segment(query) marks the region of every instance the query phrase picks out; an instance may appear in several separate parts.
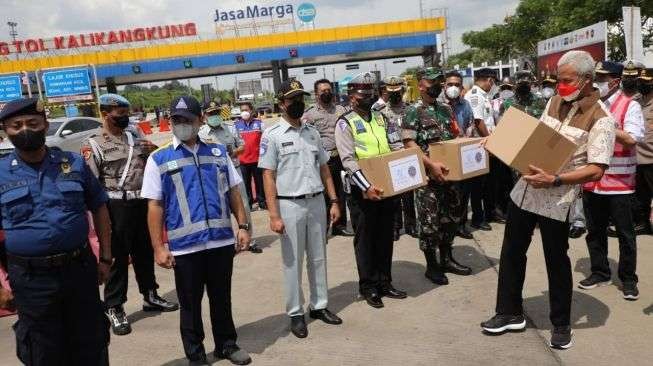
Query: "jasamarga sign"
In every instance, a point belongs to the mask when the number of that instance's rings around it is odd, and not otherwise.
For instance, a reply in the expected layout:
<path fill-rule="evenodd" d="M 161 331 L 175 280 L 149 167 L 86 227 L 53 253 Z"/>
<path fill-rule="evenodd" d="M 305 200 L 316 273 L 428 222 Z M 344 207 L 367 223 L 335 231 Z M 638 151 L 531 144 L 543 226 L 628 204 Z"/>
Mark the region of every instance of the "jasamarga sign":
<path fill-rule="evenodd" d="M 234 21 L 238 20 L 262 18 L 264 17 L 268 18 L 270 17 L 283 18 L 287 16 L 292 16 L 294 13 L 294 8 L 292 4 L 284 4 L 286 5 L 267 6 L 251 5 L 241 9 L 232 10 L 216 9 L 214 21 L 219 22 Z"/>

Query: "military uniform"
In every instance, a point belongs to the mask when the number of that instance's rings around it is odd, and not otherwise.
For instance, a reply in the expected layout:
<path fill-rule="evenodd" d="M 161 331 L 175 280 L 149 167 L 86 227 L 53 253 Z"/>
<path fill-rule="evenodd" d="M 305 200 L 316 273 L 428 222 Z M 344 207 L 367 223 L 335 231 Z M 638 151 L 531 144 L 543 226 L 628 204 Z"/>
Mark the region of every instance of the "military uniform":
<path fill-rule="evenodd" d="M 525 89 L 524 85 L 528 86 L 528 93 L 521 93 L 520 90 L 516 90 L 515 93 L 511 98 L 508 98 L 501 103 L 500 113 L 501 117 L 505 111 L 510 107 L 513 106 L 523 111 L 533 117 L 539 119 L 541 116 L 546 106 L 546 100 L 531 91 L 531 84 L 535 82 L 535 76 L 529 71 L 520 71 L 515 74 L 515 80 L 517 85 L 516 89 L 520 89 L 520 85 Z"/>
<path fill-rule="evenodd" d="M 97 261 L 88 244 L 88 229 L 87 210 L 95 212 L 105 205 L 108 197 L 79 154 L 47 148 L 43 162 L 33 164 L 23 161 L 16 150 L 0 160 L 0 229 L 4 230 L 8 270 L 19 319 L 15 325 L 17 356 L 25 365 L 108 365 L 109 326 L 99 297 Z M 10 117 L 25 114 L 44 114 L 36 98 L 10 101 L 0 113 L 0 123 Z"/>

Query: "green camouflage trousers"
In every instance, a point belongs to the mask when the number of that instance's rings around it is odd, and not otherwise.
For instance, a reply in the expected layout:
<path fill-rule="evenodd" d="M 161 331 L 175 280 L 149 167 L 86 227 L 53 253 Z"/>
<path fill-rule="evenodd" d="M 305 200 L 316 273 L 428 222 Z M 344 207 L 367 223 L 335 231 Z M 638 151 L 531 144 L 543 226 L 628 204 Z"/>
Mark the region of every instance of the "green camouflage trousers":
<path fill-rule="evenodd" d="M 458 229 L 464 210 L 464 206 L 461 200 L 462 194 L 458 183 L 451 183 L 439 184 L 430 180 L 428 185 L 415 190 L 415 203 L 417 214 L 417 220 L 419 231 L 419 243 L 421 251 L 429 251 L 443 245 L 451 245 Z"/>

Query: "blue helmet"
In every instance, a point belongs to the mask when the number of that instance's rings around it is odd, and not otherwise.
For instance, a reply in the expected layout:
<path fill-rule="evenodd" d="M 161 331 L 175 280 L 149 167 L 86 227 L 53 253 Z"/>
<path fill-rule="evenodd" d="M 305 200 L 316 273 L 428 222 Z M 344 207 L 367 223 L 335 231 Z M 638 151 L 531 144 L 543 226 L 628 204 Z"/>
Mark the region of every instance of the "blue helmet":
<path fill-rule="evenodd" d="M 104 94 L 99 97 L 99 102 L 101 106 L 122 107 L 130 107 L 130 102 L 124 97 L 117 94 L 107 93 L 109 94 Z"/>

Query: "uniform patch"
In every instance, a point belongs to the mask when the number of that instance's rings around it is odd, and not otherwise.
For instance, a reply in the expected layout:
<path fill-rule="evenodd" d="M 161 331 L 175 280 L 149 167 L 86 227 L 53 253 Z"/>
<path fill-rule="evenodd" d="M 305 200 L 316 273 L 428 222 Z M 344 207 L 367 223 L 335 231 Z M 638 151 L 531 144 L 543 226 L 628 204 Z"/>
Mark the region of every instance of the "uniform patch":
<path fill-rule="evenodd" d="M 211 153 L 217 157 L 220 157 L 222 155 L 222 151 L 218 148 L 214 148 L 211 151 L 213 152 Z"/>
<path fill-rule="evenodd" d="M 478 105 L 478 98 L 477 96 L 474 96 L 470 97 L 470 103 L 472 107 L 477 107 Z"/>
<path fill-rule="evenodd" d="M 282 145 L 282 147 L 293 146 L 294 144 L 294 142 L 283 142 Z"/>
<path fill-rule="evenodd" d="M 11 163 L 11 166 L 17 166 L 18 164 L 17 160 L 15 159 L 13 159 Z"/>
<path fill-rule="evenodd" d="M 167 166 L 168 170 L 174 170 L 178 169 L 178 166 L 177 161 L 171 161 L 167 163 Z"/>
<path fill-rule="evenodd" d="M 175 107 L 175 109 L 188 109 L 187 105 L 184 100 L 185 99 L 181 98 Z"/>
<path fill-rule="evenodd" d="M 346 121 L 342 120 L 340 120 L 340 123 L 339 121 L 338 125 L 342 132 L 346 131 L 347 125 Z"/>
<path fill-rule="evenodd" d="M 71 171 L 71 165 L 67 162 L 62 162 L 60 166 L 61 170 L 63 174 L 69 174 Z"/>
<path fill-rule="evenodd" d="M 268 144 L 267 139 L 265 139 L 266 141 L 261 140 L 259 154 L 261 156 L 265 155 L 268 149 Z"/>
<path fill-rule="evenodd" d="M 358 134 L 367 132 L 366 131 L 366 129 L 362 121 L 360 120 L 356 120 L 354 123 L 356 128 L 356 133 Z"/>

